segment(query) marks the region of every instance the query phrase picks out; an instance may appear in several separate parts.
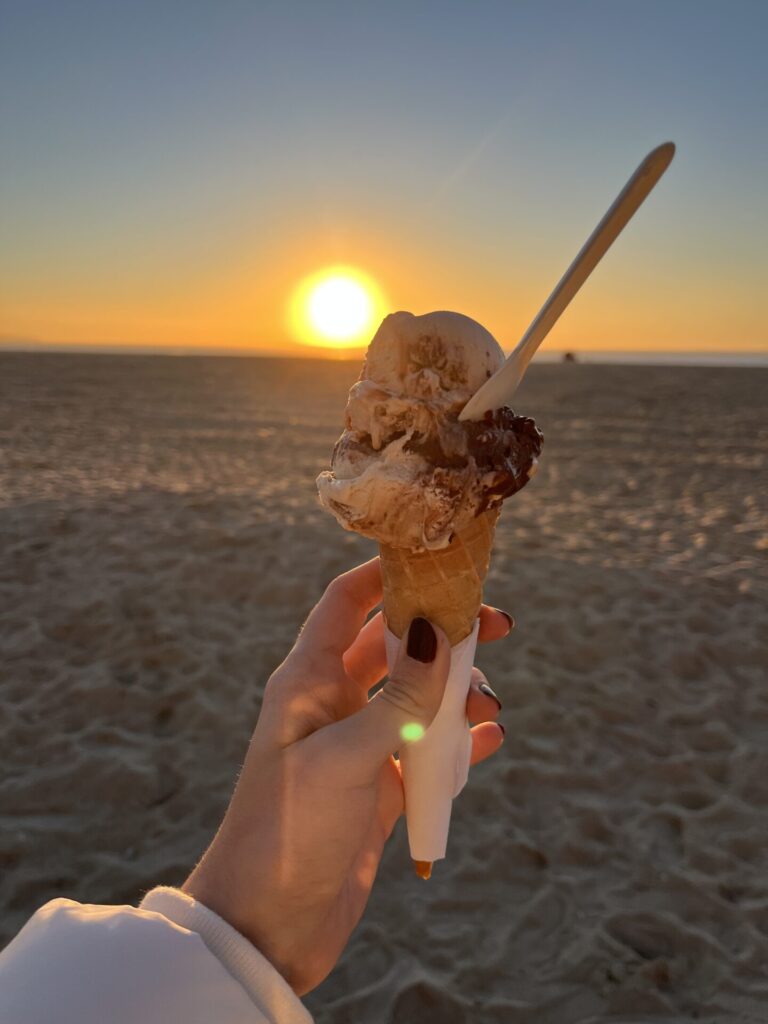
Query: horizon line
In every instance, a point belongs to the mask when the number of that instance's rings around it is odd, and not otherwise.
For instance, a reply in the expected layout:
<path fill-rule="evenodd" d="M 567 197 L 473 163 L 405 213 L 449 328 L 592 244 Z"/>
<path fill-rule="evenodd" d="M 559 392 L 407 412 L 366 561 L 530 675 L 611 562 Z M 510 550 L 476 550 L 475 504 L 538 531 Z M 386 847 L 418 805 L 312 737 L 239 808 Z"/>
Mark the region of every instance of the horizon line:
<path fill-rule="evenodd" d="M 304 350 L 256 349 L 241 347 L 177 346 L 158 346 L 27 342 L 20 340 L 0 341 L 0 355 L 81 355 L 169 358 L 247 358 L 321 361 L 326 362 L 360 362 L 366 351 L 366 346 L 359 349 L 327 349 L 308 346 Z M 768 367 L 768 350 L 750 349 L 699 350 L 683 349 L 562 349 L 537 352 L 536 363 L 564 363 L 566 355 L 574 356 L 573 362 L 621 364 L 643 363 L 650 364 L 657 362 L 667 365 L 699 365 Z"/>

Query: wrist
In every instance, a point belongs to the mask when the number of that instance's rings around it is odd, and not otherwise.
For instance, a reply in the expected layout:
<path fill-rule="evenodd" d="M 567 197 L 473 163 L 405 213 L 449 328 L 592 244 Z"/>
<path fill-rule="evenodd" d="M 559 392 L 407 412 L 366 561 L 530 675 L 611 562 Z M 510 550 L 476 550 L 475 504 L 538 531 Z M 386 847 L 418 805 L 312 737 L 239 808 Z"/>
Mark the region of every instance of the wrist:
<path fill-rule="evenodd" d="M 181 887 L 181 891 L 210 910 L 251 944 L 275 969 L 290 986 L 299 994 L 295 981 L 295 972 L 292 968 L 290 957 L 279 948 L 279 934 L 277 928 L 273 929 L 265 918 L 264 909 L 260 902 L 259 896 L 250 891 L 250 886 L 239 884 L 230 871 L 218 871 L 209 863 L 207 854 L 203 862 L 196 867 Z"/>
<path fill-rule="evenodd" d="M 274 966 L 258 947 L 201 899 L 186 890 L 159 887 L 150 891 L 141 902 L 140 909 L 161 914 L 176 925 L 198 934 L 208 949 L 246 990 L 254 1001 L 264 1012 L 268 1020 L 298 1024 L 310 1021 L 308 1014 L 297 998 L 297 994 L 283 977 L 278 978 Z"/>

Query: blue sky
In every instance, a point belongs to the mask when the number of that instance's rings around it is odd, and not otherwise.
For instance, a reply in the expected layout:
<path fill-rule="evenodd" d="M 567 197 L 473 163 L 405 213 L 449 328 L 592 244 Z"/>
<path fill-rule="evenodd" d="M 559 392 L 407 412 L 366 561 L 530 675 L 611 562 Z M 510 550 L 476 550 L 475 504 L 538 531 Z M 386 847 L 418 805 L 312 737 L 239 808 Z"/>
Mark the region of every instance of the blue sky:
<path fill-rule="evenodd" d="M 281 297 L 295 276 L 324 258 L 366 262 L 397 306 L 447 305 L 480 316 L 498 333 L 519 334 L 644 152 L 668 138 L 679 150 L 667 176 L 566 316 L 554 341 L 638 346 L 639 331 L 652 345 L 726 347 L 737 334 L 740 346 L 768 345 L 762 297 L 768 264 L 767 2 L 576 0 L 560 2 L 263 3 L 240 0 L 88 0 L 0 2 L 0 334 L 65 340 L 159 342 L 194 332 L 199 344 L 217 344 L 216 305 L 223 309 L 221 341 L 265 346 L 281 340 Z M 189 292 L 198 302 L 196 322 L 185 320 Z"/>

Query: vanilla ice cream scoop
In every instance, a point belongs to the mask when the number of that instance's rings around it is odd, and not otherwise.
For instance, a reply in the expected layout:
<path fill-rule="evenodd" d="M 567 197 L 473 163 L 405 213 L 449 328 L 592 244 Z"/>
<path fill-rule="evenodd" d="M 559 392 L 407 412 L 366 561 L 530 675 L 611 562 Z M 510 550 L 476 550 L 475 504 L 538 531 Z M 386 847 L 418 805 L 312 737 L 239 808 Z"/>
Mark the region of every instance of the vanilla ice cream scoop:
<path fill-rule="evenodd" d="M 481 421 L 460 423 L 457 416 L 469 399 L 504 363 L 504 353 L 492 335 L 476 321 L 459 313 L 441 311 L 418 316 L 403 311 L 386 316 L 369 347 L 361 376 L 349 393 L 345 429 L 334 450 L 330 469 L 317 478 L 320 499 L 344 527 L 386 544 L 417 550 L 442 548 L 478 514 L 523 487 L 532 473 L 543 440 L 532 420 L 516 416 L 507 408 L 490 413 Z"/>

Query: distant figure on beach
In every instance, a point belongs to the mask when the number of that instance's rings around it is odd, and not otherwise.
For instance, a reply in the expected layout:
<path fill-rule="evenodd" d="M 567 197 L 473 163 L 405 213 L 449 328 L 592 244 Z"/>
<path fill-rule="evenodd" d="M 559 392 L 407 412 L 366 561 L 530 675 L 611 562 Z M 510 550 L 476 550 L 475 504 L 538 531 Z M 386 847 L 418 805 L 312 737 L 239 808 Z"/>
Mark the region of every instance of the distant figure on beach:
<path fill-rule="evenodd" d="M 573 363 L 577 362 L 577 358 L 574 352 L 568 351 L 564 353 L 562 361 L 568 363 Z"/>

